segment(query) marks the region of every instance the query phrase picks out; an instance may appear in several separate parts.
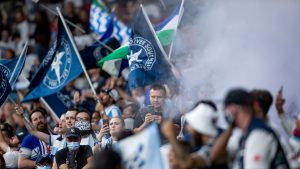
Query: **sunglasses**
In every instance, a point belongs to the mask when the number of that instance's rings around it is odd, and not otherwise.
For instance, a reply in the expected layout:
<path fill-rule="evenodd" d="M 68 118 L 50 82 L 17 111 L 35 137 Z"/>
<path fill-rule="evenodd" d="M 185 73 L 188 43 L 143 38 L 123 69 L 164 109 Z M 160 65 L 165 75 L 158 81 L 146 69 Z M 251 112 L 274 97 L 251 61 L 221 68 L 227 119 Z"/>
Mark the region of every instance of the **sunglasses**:
<path fill-rule="evenodd" d="M 112 89 L 101 89 L 100 92 L 104 93 L 109 94 Z"/>

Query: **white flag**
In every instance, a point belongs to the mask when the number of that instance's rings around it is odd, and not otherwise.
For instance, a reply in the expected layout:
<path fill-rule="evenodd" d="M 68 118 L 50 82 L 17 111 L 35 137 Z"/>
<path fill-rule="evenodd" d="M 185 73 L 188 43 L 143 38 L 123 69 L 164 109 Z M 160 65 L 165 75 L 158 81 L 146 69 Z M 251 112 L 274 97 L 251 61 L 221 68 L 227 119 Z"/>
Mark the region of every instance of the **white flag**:
<path fill-rule="evenodd" d="M 160 150 L 160 144 L 159 133 L 158 128 L 156 124 L 151 124 L 150 126 L 145 129 L 140 133 L 133 136 L 127 138 L 117 143 L 115 147 L 116 148 L 118 149 L 122 157 L 123 163 L 125 164 L 126 168 L 127 169 L 163 169 L 163 165 Z"/>

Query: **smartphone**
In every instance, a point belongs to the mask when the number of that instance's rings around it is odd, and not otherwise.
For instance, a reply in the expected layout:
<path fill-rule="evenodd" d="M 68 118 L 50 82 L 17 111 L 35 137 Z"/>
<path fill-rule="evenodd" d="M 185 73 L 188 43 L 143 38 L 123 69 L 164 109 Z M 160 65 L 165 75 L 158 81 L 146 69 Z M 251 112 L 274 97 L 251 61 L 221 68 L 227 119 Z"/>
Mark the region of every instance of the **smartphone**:
<path fill-rule="evenodd" d="M 147 113 L 149 113 L 153 115 L 155 115 L 162 116 L 162 112 L 158 111 L 160 112 L 157 112 L 155 111 L 153 106 L 148 106 L 148 110 Z"/>
<path fill-rule="evenodd" d="M 103 127 L 105 125 L 109 126 L 109 119 L 103 119 Z"/>
<path fill-rule="evenodd" d="M 149 113 L 153 115 L 155 114 L 154 107 L 155 106 L 150 106 L 152 105 L 148 106 L 147 113 Z"/>

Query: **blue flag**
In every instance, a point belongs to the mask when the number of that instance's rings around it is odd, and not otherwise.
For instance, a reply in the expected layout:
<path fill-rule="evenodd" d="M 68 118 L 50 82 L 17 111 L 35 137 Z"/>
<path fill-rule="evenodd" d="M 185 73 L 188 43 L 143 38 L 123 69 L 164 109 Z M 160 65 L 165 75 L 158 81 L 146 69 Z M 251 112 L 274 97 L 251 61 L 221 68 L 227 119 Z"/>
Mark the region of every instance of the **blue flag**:
<path fill-rule="evenodd" d="M 173 81 L 174 76 L 171 70 L 171 66 L 166 59 L 166 55 L 163 50 L 161 45 L 158 41 L 153 28 L 151 24 L 147 19 L 142 7 L 141 7 L 138 13 L 134 24 L 132 38 L 128 41 L 130 42 L 129 47 L 129 52 L 127 56 L 128 58 L 130 70 L 128 81 L 130 90 L 134 89 L 138 87 L 143 87 L 155 83 L 170 83 L 170 77 Z"/>
<path fill-rule="evenodd" d="M 17 64 L 18 60 L 18 58 L 15 58 L 11 59 L 1 59 L 0 62 L 2 74 L 3 72 L 4 74 L 8 80 L 9 79 L 12 77 L 12 73 Z"/>
<path fill-rule="evenodd" d="M 14 86 L 22 70 L 26 59 L 27 47 L 27 43 L 26 43 L 22 51 L 20 56 L 18 58 L 8 59 L 4 59 L 0 60 L 0 63 L 2 71 L 5 75 L 8 80 L 9 78 L 9 82 L 11 86 Z"/>
<path fill-rule="evenodd" d="M 47 103 L 53 110 L 57 115 L 59 117 L 68 110 L 68 108 L 74 107 L 73 97 L 69 94 L 71 93 L 67 93 L 62 90 L 60 91 L 55 93 L 48 96 L 43 97 L 44 99 Z"/>
<path fill-rule="evenodd" d="M 113 145 L 115 149 L 117 149 L 120 153 L 124 164 L 126 169 L 134 169 L 138 168 L 149 169 L 163 169 L 162 156 L 161 158 L 160 147 L 159 131 L 157 125 L 158 124 L 153 123 L 148 127 L 141 132 L 133 136 L 124 139 L 114 145 Z"/>
<path fill-rule="evenodd" d="M 0 105 L 2 105 L 5 101 L 9 94 L 11 90 L 11 87 L 8 80 L 2 70 L 3 70 L 2 68 L 4 67 L 0 66 L 1 67 L 0 70 Z"/>
<path fill-rule="evenodd" d="M 86 69 L 98 68 L 98 66 L 96 64 L 97 62 L 112 52 L 110 51 L 104 47 L 98 42 L 95 42 L 94 44 L 80 51 L 80 55 L 84 64 L 85 64 Z M 106 45 L 114 50 L 120 47 L 120 45 L 119 41 L 115 38 L 111 38 L 103 42 Z"/>
<path fill-rule="evenodd" d="M 75 46 L 72 45 L 71 40 L 63 26 L 62 22 L 59 18 L 58 23 L 58 33 L 56 41 L 44 59 L 38 71 L 34 76 L 29 87 L 30 90 L 25 97 L 23 101 L 24 102 L 50 95 L 59 91 L 67 84 L 72 80 L 78 77 L 82 72 L 82 68 L 75 51 Z"/>

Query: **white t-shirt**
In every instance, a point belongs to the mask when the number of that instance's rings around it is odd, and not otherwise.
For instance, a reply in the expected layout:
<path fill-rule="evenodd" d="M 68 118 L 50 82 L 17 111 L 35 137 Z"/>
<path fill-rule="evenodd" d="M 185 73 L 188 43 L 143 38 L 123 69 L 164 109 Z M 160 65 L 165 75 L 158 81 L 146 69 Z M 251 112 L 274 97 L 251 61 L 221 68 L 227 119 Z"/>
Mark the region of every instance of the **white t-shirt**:
<path fill-rule="evenodd" d="M 265 169 L 270 168 L 270 166 L 271 162 L 275 155 L 277 148 L 277 142 L 273 135 L 263 130 L 256 129 L 249 134 L 245 143 L 245 149 L 238 152 L 232 168 L 237 169 L 239 168 L 239 162 L 237 158 L 238 158 L 240 154 L 238 153 L 243 153 L 244 158 L 243 161 L 244 165 L 244 169 Z"/>
<path fill-rule="evenodd" d="M 19 151 L 13 150 L 9 147 L 8 147 L 7 151 L 3 156 L 4 159 L 6 164 L 6 168 L 18 168 L 18 159 L 20 154 Z"/>

